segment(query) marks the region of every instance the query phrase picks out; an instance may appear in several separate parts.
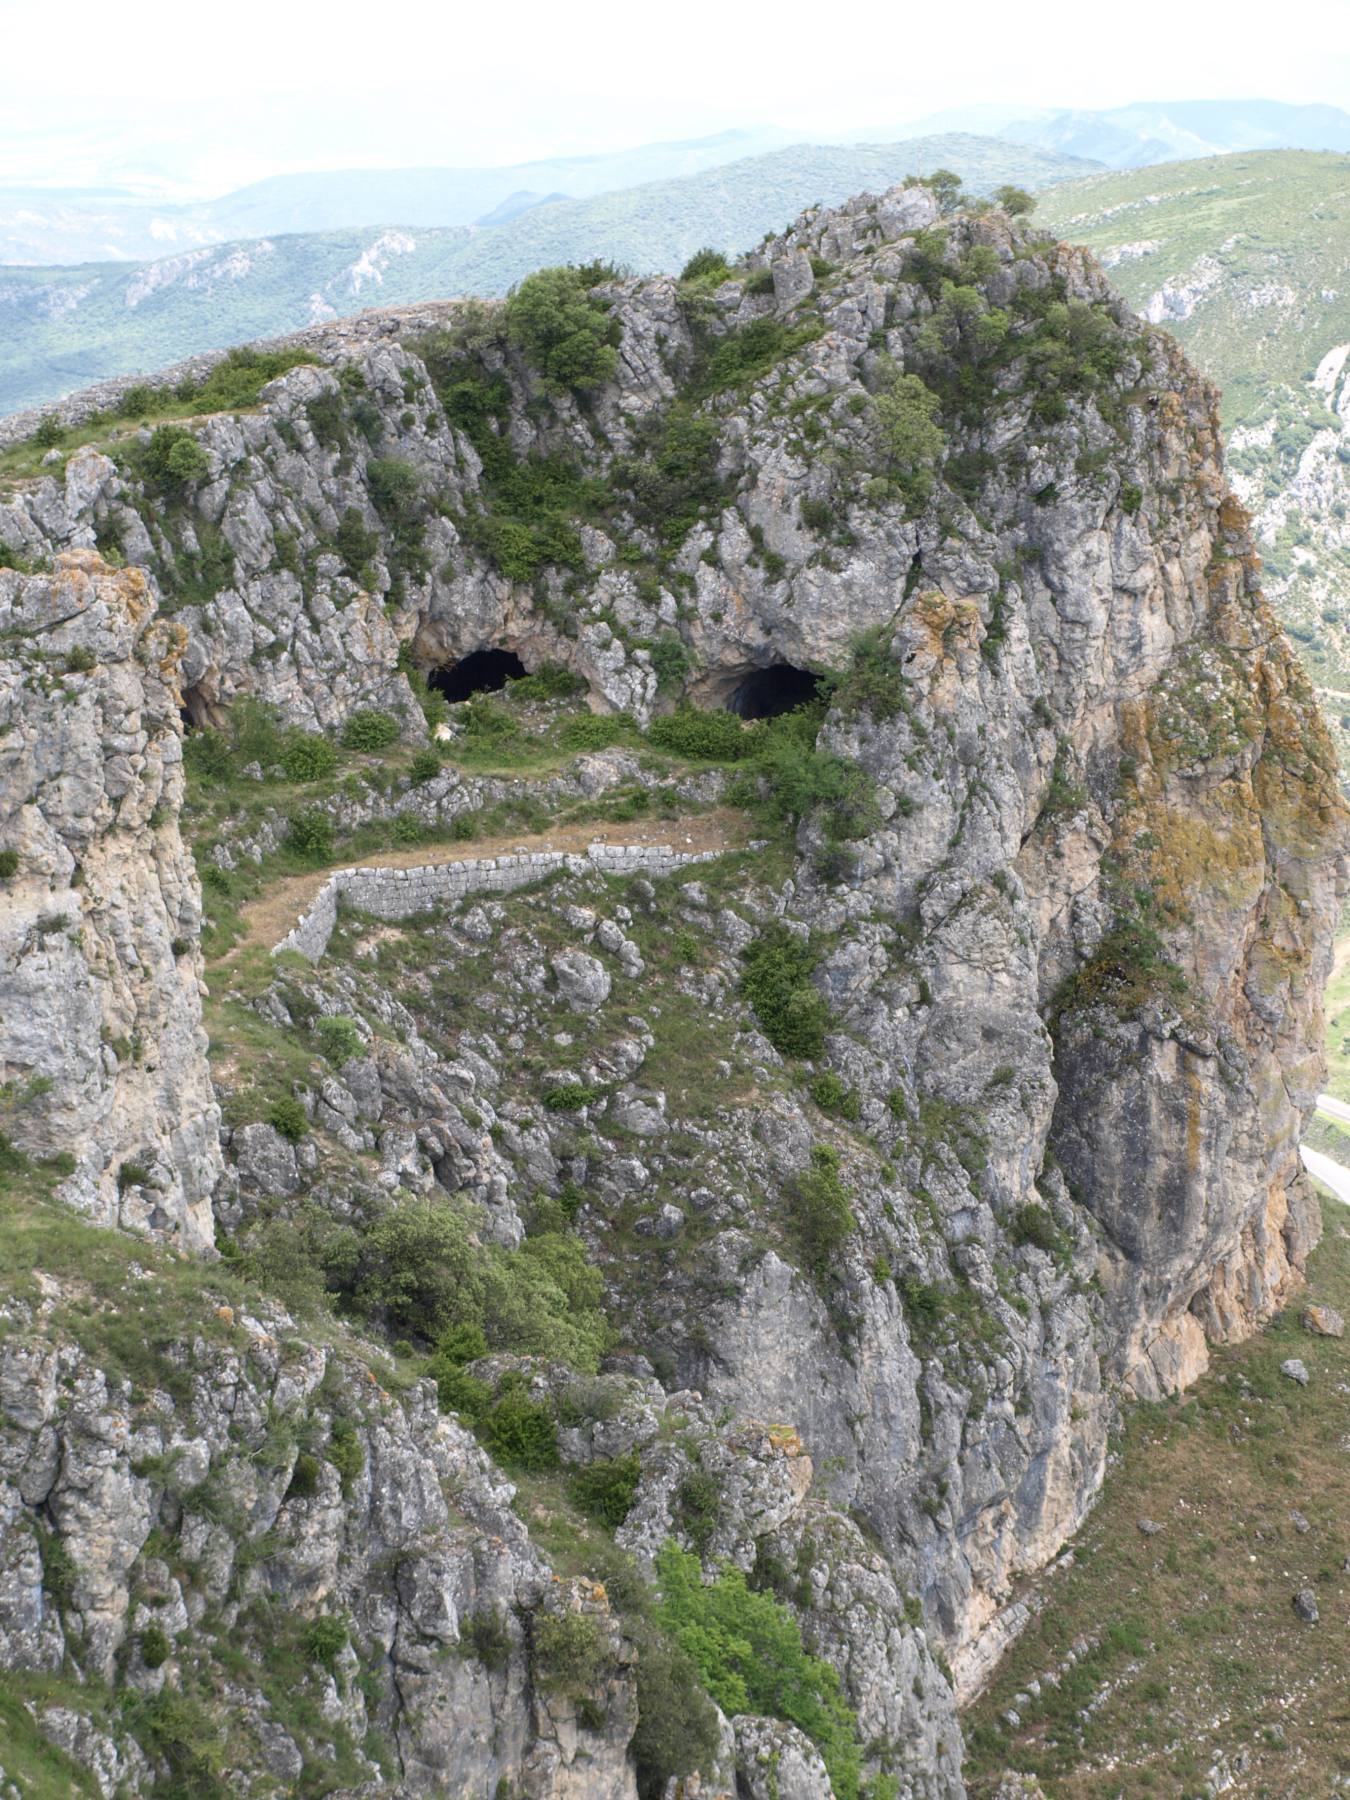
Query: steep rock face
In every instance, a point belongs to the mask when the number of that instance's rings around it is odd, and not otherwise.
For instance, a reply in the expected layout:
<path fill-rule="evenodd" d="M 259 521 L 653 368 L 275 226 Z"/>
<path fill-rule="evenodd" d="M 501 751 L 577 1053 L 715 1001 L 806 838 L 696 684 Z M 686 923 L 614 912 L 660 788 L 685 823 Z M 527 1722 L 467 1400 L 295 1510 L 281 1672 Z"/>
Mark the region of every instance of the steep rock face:
<path fill-rule="evenodd" d="M 0 889 L 0 1077 L 11 1095 L 6 1130 L 23 1153 L 72 1159 L 61 1192 L 83 1211 L 107 1224 L 174 1236 L 185 1248 L 204 1249 L 212 1243 L 211 1193 L 222 1167 L 198 996 L 200 897 L 194 868 L 177 832 L 182 779 L 177 670 L 183 647 L 182 628 L 156 617 L 155 598 L 141 570 L 109 571 L 95 553 L 60 554 L 52 574 L 27 577 L 0 570 L 0 623 L 7 649 L 0 677 L 0 841 L 17 866 Z"/>
<path fill-rule="evenodd" d="M 144 442 L 89 450 L 0 509 L 0 539 L 32 560 L 60 545 L 102 543 L 145 565 L 185 633 L 186 708 L 199 724 L 251 694 L 307 728 L 380 704 L 423 733 L 408 678 L 490 646 L 561 663 L 584 680 L 592 707 L 649 718 L 675 698 L 740 704 L 759 670 L 834 671 L 820 745 L 868 777 L 867 804 L 818 809 L 799 828 L 789 877 L 614 893 L 594 878 L 429 924 L 397 1000 L 368 941 L 262 1000 L 274 1019 L 354 1013 L 383 1045 L 327 1078 L 311 1113 L 327 1136 L 306 1167 L 266 1124 L 235 1128 L 220 1215 L 247 1240 L 279 1193 L 343 1221 L 447 1191 L 475 1203 L 492 1240 L 517 1245 L 536 1196 L 567 1200 L 637 1373 L 610 1426 L 579 1436 L 568 1388 L 532 1359 L 475 1361 L 471 1382 L 520 1377 L 556 1416 L 566 1465 L 636 1454 L 636 1489 L 618 1538 L 650 1569 L 667 1537 L 718 1566 L 754 1571 L 791 1605 L 807 1646 L 837 1667 L 860 1730 L 911 1794 L 960 1793 L 951 1691 L 928 1647 L 931 1633 L 968 1692 L 997 1655 L 1014 1581 L 1052 1558 L 1092 1503 L 1120 1395 L 1174 1392 L 1204 1366 L 1206 1342 L 1250 1332 L 1295 1288 L 1312 1229 L 1296 1144 L 1318 1082 L 1319 1000 L 1347 830 L 1315 704 L 1265 606 L 1245 518 L 1224 491 L 1213 397 L 1165 337 L 1134 322 L 1089 260 L 995 214 L 946 223 L 925 189 L 805 217 L 723 284 L 601 283 L 614 366 L 579 394 L 543 377 L 497 314 L 375 316 L 307 337 L 325 363 L 280 376 L 255 412 L 196 425 L 208 472 L 172 493 L 146 475 Z M 779 1054 L 742 998 L 743 952 L 774 927 L 810 945 L 829 1022 L 820 1049 Z M 795 1791 L 819 1791 L 820 1769 L 790 1727 L 743 1712 L 723 1748 L 750 1793 L 787 1768 Z M 688 1113 L 649 1074 L 676 1002 L 725 1053 Z M 641 926 L 700 945 L 679 986 L 664 988 L 625 933 Z M 843 1194 L 850 1226 L 813 1262 L 793 1208 Z M 611 1791 L 537 1760 L 527 1731 L 511 1754 L 538 1793 Z M 525 1728 L 477 1691 L 459 1697 L 464 1741 Z M 539 1057 L 582 1094 L 580 1124 L 539 1102 Z M 446 1777 L 411 1741 L 402 1770 L 415 1793 Z M 723 1499 L 716 1518 L 692 1519 L 688 1497 L 708 1477 Z M 421 970 L 453 967 L 453 1003 Z"/>

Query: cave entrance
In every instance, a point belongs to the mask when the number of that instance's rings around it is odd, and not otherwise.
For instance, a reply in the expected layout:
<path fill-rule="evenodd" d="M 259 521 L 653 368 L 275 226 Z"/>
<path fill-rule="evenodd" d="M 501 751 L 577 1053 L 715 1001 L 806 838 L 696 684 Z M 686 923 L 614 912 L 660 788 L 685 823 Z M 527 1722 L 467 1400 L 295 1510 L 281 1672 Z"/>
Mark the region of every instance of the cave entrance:
<path fill-rule="evenodd" d="M 528 672 L 517 653 L 500 649 L 484 649 L 469 654 L 456 663 L 432 669 L 427 676 L 428 687 L 451 703 L 463 702 L 478 693 L 502 691 L 508 681 L 524 677 Z"/>
<path fill-rule="evenodd" d="M 212 721 L 210 707 L 200 688 L 194 685 L 182 689 L 179 715 L 185 733 L 210 725 Z"/>
<path fill-rule="evenodd" d="M 776 663 L 765 668 L 753 670 L 733 689 L 728 704 L 728 709 L 747 720 L 776 717 L 814 701 L 820 693 L 821 678 L 815 673 L 784 663 Z"/>

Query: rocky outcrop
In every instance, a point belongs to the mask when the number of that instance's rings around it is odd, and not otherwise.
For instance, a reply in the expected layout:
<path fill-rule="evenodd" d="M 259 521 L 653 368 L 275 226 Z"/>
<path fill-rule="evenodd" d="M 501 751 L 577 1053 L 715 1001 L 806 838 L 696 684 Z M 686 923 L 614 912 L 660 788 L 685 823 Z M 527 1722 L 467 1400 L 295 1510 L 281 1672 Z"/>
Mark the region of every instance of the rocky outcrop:
<path fill-rule="evenodd" d="M 0 845 L 12 866 L 0 887 L 0 1082 L 4 1082 L 6 1134 L 23 1153 L 68 1162 L 60 1190 L 76 1207 L 104 1223 L 172 1237 L 184 1247 L 202 1251 L 213 1241 L 210 1195 L 223 1166 L 201 1022 L 200 897 L 195 871 L 177 830 L 183 783 L 178 675 L 184 640 L 181 628 L 157 616 L 153 593 L 141 569 L 110 570 L 94 552 L 61 553 L 51 574 L 26 577 L 0 569 L 0 626 L 6 645 L 0 668 Z"/>
<path fill-rule="evenodd" d="M 391 929 L 321 916 L 338 949 L 311 970 L 283 967 L 249 1006 L 279 1031 L 341 1016 L 361 1046 L 299 1095 L 306 1142 L 237 1111 L 216 1209 L 243 1250 L 299 1241 L 353 1307 L 372 1235 L 422 1206 L 463 1207 L 482 1255 L 547 1254 L 559 1282 L 579 1244 L 602 1283 L 614 1361 L 581 1378 L 540 1347 L 540 1306 L 483 1314 L 500 1339 L 442 1344 L 445 1404 L 482 1425 L 499 1405 L 555 1434 L 561 1469 L 625 1483 L 615 1539 L 650 1574 L 668 1542 L 776 1597 L 805 1651 L 835 1668 L 866 1765 L 915 1797 L 961 1794 L 953 1694 L 973 1691 L 1020 1617 L 1015 1585 L 1051 1560 L 1092 1505 L 1121 1401 L 1175 1392 L 1203 1368 L 1209 1343 L 1250 1332 L 1296 1289 L 1314 1228 L 1296 1149 L 1319 1079 L 1320 1000 L 1348 833 L 1312 693 L 1263 600 L 1246 516 L 1224 489 L 1214 397 L 1166 337 L 1135 322 L 1090 260 L 994 212 L 942 221 L 930 191 L 910 189 L 805 218 L 721 283 L 600 281 L 576 292 L 603 373 L 568 387 L 500 312 L 381 318 L 305 336 L 320 362 L 279 376 L 254 411 L 195 424 L 205 469 L 178 487 L 154 476 L 148 433 L 85 451 L 0 507 L 0 537 L 32 564 L 68 545 L 112 544 L 154 576 L 100 574 L 87 552 L 12 591 L 157 592 L 183 648 L 186 711 L 200 725 L 253 696 L 296 726 L 329 728 L 373 704 L 424 734 L 410 680 L 487 647 L 565 666 L 595 709 L 647 722 L 677 700 L 754 710 L 755 680 L 832 678 L 816 749 L 827 775 L 781 855 L 656 881 L 567 863 L 547 890 L 506 892 Z M 631 1690 L 624 1634 L 591 1587 L 567 1590 L 593 1691 L 546 1672 L 552 1600 L 526 1528 L 556 1529 L 557 1489 L 508 1518 L 463 1430 L 433 1418 L 428 1389 L 398 1409 L 455 1502 L 396 1540 L 362 1489 L 320 1470 L 326 1536 L 306 1551 L 350 1615 L 352 1649 L 394 1679 L 378 1728 L 396 1733 L 404 1792 L 488 1790 L 503 1775 L 532 1795 L 625 1793 Z M 748 1793 L 821 1793 L 822 1746 L 748 1708 L 722 1729 L 714 1762 Z M 459 1601 L 499 1568 L 493 1601 L 528 1615 L 498 1671 L 448 1670 Z M 258 1503 L 260 1585 L 305 1611 L 285 1493 Z M 786 1035 L 749 1002 L 746 953 L 767 944 L 812 1032 Z M 82 1605 L 101 1669 L 122 1642 L 113 1590 Z M 414 1456 L 381 1489 L 381 1505 L 428 1479 Z M 48 1655 L 33 1602 L 17 1660 Z M 352 1690 L 335 1681 L 334 1713 L 358 1739 Z M 805 783 L 796 745 L 775 773 L 793 795 Z M 184 1180 L 165 1140 L 160 1193 Z M 595 1304 L 569 1295 L 567 1331 Z"/>

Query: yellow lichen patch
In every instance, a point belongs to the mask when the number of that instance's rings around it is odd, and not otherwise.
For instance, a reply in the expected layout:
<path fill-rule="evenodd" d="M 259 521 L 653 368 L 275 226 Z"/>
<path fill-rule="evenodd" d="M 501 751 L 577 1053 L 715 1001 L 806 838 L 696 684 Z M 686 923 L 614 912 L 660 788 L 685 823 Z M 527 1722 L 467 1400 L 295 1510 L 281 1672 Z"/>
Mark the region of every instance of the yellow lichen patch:
<path fill-rule="evenodd" d="M 1176 804 L 1161 798 L 1150 800 L 1134 816 L 1134 831 L 1143 830 L 1156 845 L 1147 856 L 1159 903 L 1174 916 L 1203 916 L 1208 900 L 1218 900 L 1226 906 L 1246 908 L 1256 901 L 1265 880 L 1264 852 L 1259 812 L 1247 781 L 1235 780 L 1206 791 L 1201 807 Z"/>

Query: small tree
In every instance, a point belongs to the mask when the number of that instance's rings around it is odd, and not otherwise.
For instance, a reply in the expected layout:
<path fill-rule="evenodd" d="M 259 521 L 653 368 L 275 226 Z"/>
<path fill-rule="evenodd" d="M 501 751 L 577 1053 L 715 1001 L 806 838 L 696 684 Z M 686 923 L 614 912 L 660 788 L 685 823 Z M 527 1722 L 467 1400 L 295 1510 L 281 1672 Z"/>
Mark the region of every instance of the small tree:
<path fill-rule="evenodd" d="M 604 304 L 590 296 L 581 270 L 569 267 L 542 269 L 524 279 L 507 300 L 505 318 L 508 337 L 542 378 L 546 388 L 555 393 L 590 391 L 612 377 L 617 366 L 616 329 Z"/>
<path fill-rule="evenodd" d="M 935 170 L 926 175 L 909 178 L 910 182 L 928 187 L 934 194 L 938 204 L 939 212 L 944 216 L 948 216 L 956 211 L 960 203 L 960 191 L 963 185 L 962 178 L 953 171 L 944 167 Z"/>
<path fill-rule="evenodd" d="M 1036 199 L 1024 189 L 1011 184 L 1003 184 L 994 191 L 993 199 L 1000 208 L 1011 216 L 1027 215 L 1034 210 L 1037 204 Z"/>
<path fill-rule="evenodd" d="M 907 500 L 916 508 L 925 504 L 932 490 L 933 472 L 945 449 L 946 437 L 935 421 L 941 401 L 916 374 L 896 373 L 872 401 L 872 413 L 884 454 Z"/>

